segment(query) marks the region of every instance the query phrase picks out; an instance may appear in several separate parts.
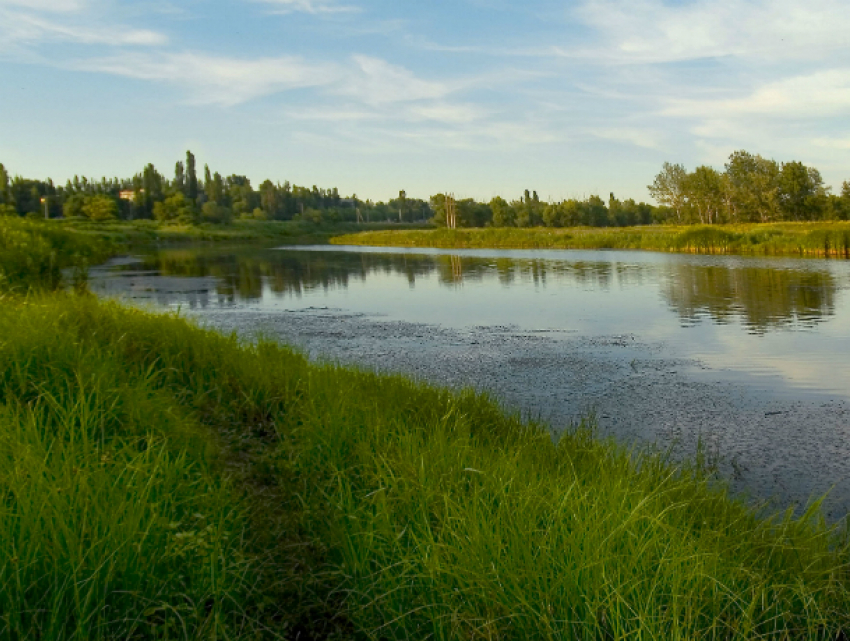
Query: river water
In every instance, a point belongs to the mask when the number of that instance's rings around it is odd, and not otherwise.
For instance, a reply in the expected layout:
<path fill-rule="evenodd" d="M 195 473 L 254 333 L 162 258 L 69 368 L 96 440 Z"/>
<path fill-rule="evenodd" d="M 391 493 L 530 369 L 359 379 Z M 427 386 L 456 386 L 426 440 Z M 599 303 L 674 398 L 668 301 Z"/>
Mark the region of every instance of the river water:
<path fill-rule="evenodd" d="M 489 390 L 510 408 L 544 420 L 556 431 L 592 412 L 601 432 L 629 446 L 663 448 L 675 457 L 692 456 L 700 444 L 736 492 L 773 510 L 801 507 L 828 492 L 823 511 L 831 521 L 847 516 L 850 506 L 850 262 L 772 258 L 698 256 L 644 252 L 544 250 L 444 250 L 318 246 L 267 248 L 213 247 L 156 250 L 112 261 L 91 273 L 91 287 L 100 294 L 188 314 L 204 324 L 252 337 L 262 334 L 294 344 L 314 356 L 407 374 L 442 385 Z"/>

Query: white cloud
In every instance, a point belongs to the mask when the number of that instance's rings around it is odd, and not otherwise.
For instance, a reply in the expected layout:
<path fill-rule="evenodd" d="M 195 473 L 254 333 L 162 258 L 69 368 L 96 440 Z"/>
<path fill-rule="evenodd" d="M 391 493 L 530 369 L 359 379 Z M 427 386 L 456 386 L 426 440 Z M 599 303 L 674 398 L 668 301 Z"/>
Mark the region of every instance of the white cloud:
<path fill-rule="evenodd" d="M 415 105 L 411 106 L 408 113 L 411 119 L 416 120 L 422 120 L 456 124 L 461 124 L 470 123 L 483 117 L 484 113 L 483 109 L 471 104 L 454 104 L 442 101 L 423 105 Z"/>
<path fill-rule="evenodd" d="M 164 35 L 150 30 L 128 28 L 114 25 L 95 27 L 80 25 L 69 21 L 57 22 L 21 12 L 4 12 L 0 9 L 0 17 L 5 23 L 5 34 L 9 42 L 22 43 L 33 43 L 48 40 L 72 42 L 82 44 L 101 44 L 117 46 L 156 46 L 165 44 L 168 40 Z"/>
<path fill-rule="evenodd" d="M 381 59 L 362 55 L 355 55 L 353 59 L 357 68 L 339 89 L 340 93 L 352 96 L 367 104 L 377 105 L 390 103 L 442 98 L 452 91 L 452 87 L 444 83 L 420 79 L 407 69 L 389 63 Z"/>
<path fill-rule="evenodd" d="M 85 6 L 84 3 L 77 0 L 0 0 L 0 8 L 8 6 L 28 9 L 32 11 L 39 11 L 63 13 L 80 11 Z"/>
<path fill-rule="evenodd" d="M 847 49 L 847 34 L 850 29 L 850 13 L 845 0 L 812 0 L 802 3 L 797 0 L 698 0 L 672 5 L 659 0 L 588 0 L 575 10 L 575 15 L 583 22 L 596 28 L 606 42 L 596 53 L 626 62 L 658 62 L 732 56 L 759 58 L 764 60 L 789 59 L 820 60 Z"/>
<path fill-rule="evenodd" d="M 196 102 L 233 106 L 258 97 L 292 89 L 325 85 L 340 79 L 339 69 L 334 66 L 309 63 L 298 57 L 290 56 L 254 59 L 237 59 L 192 52 L 145 54 L 136 53 L 77 61 L 68 65 L 73 69 L 85 71 L 105 73 L 146 80 L 166 82 L 193 88 Z"/>
<path fill-rule="evenodd" d="M 817 147 L 842 150 L 850 150 L 850 138 L 817 138 L 811 141 L 811 144 Z"/>
<path fill-rule="evenodd" d="M 724 119 L 750 115 L 780 117 L 813 118 L 850 115 L 850 69 L 832 69 L 766 83 L 746 96 L 733 98 L 711 99 L 703 98 L 669 99 L 663 113 L 667 115 L 689 117 L 701 117 L 722 123 Z"/>
<path fill-rule="evenodd" d="M 331 14 L 360 12 L 361 8 L 351 5 L 340 5 L 328 0 L 255 0 L 279 7 L 275 13 L 288 14 L 286 13 L 300 12 L 312 14 Z"/>
<path fill-rule="evenodd" d="M 610 128 L 599 128 L 590 130 L 591 134 L 603 139 L 626 143 L 639 147 L 651 149 L 659 149 L 660 146 L 657 133 L 648 129 L 629 127 L 612 127 Z"/>

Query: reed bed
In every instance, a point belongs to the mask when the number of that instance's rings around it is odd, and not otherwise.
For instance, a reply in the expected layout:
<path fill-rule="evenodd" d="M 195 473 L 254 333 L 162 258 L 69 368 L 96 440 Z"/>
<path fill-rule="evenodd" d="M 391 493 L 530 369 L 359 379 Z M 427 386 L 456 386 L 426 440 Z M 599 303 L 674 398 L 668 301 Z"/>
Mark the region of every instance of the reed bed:
<path fill-rule="evenodd" d="M 190 325 L 174 315 L 155 315 L 82 296 L 57 294 L 4 299 L 0 309 L 0 549 L 0 639 L 215 639 L 302 638 L 425 639 L 833 639 L 850 630 L 850 551 L 844 532 L 823 522 L 816 502 L 799 520 L 786 513 L 766 520 L 713 481 L 702 460 L 676 466 L 657 454 L 629 452 L 611 441 L 598 439 L 589 425 L 574 426 L 555 439 L 546 426 L 522 420 L 483 394 L 435 388 L 404 378 L 309 361 L 289 348 L 266 341 L 247 343 Z"/>
<path fill-rule="evenodd" d="M 426 231 L 379 231 L 337 236 L 330 240 L 331 244 L 414 247 L 459 248 L 605 249 L 632 249 L 709 254 L 773 255 L 837 258 L 850 258 L 850 223 L 831 222 L 827 223 L 789 223 L 705 226 L 649 226 L 618 228 L 495 228 L 441 229 Z"/>
<path fill-rule="evenodd" d="M 53 290 L 61 285 L 63 278 L 62 270 L 66 268 L 77 268 L 79 277 L 83 277 L 87 265 L 105 260 L 114 250 L 110 242 L 104 239 L 58 227 L 45 222 L 6 217 L 0 217 L 0 292 L 7 290 Z"/>

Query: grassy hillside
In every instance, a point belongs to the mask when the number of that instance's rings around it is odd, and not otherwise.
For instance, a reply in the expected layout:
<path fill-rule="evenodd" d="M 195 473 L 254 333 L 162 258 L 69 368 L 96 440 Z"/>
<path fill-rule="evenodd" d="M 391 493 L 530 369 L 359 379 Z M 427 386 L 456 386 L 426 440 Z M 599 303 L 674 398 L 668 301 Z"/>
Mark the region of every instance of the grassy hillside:
<path fill-rule="evenodd" d="M 729 225 L 705 227 L 683 226 L 651 226 L 620 228 L 487 228 L 381 231 L 342 235 L 331 238 L 332 244 L 413 247 L 457 248 L 612 249 L 636 249 L 692 253 L 760 255 L 784 255 L 850 258 L 850 223 L 832 222 L 828 223 L 792 223 Z"/>

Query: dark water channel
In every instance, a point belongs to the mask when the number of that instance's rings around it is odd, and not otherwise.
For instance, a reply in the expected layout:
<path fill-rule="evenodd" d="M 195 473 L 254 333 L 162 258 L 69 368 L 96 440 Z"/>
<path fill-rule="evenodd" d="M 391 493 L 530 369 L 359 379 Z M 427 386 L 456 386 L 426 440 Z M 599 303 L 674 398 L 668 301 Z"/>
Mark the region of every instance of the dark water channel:
<path fill-rule="evenodd" d="M 692 455 L 700 441 L 736 490 L 778 508 L 802 506 L 829 491 L 824 512 L 835 521 L 850 510 L 850 262 L 673 255 L 646 252 L 501 250 L 440 251 L 316 246 L 272 249 L 242 248 L 169 249 L 117 260 L 92 272 L 92 288 L 102 294 L 181 311 L 206 324 L 252 336 L 262 333 L 298 345 L 313 355 L 405 373 L 447 386 L 473 386 L 494 392 L 508 406 L 547 420 L 556 430 L 590 411 L 596 414 L 601 432 L 628 444 L 655 444 L 680 456 Z"/>

